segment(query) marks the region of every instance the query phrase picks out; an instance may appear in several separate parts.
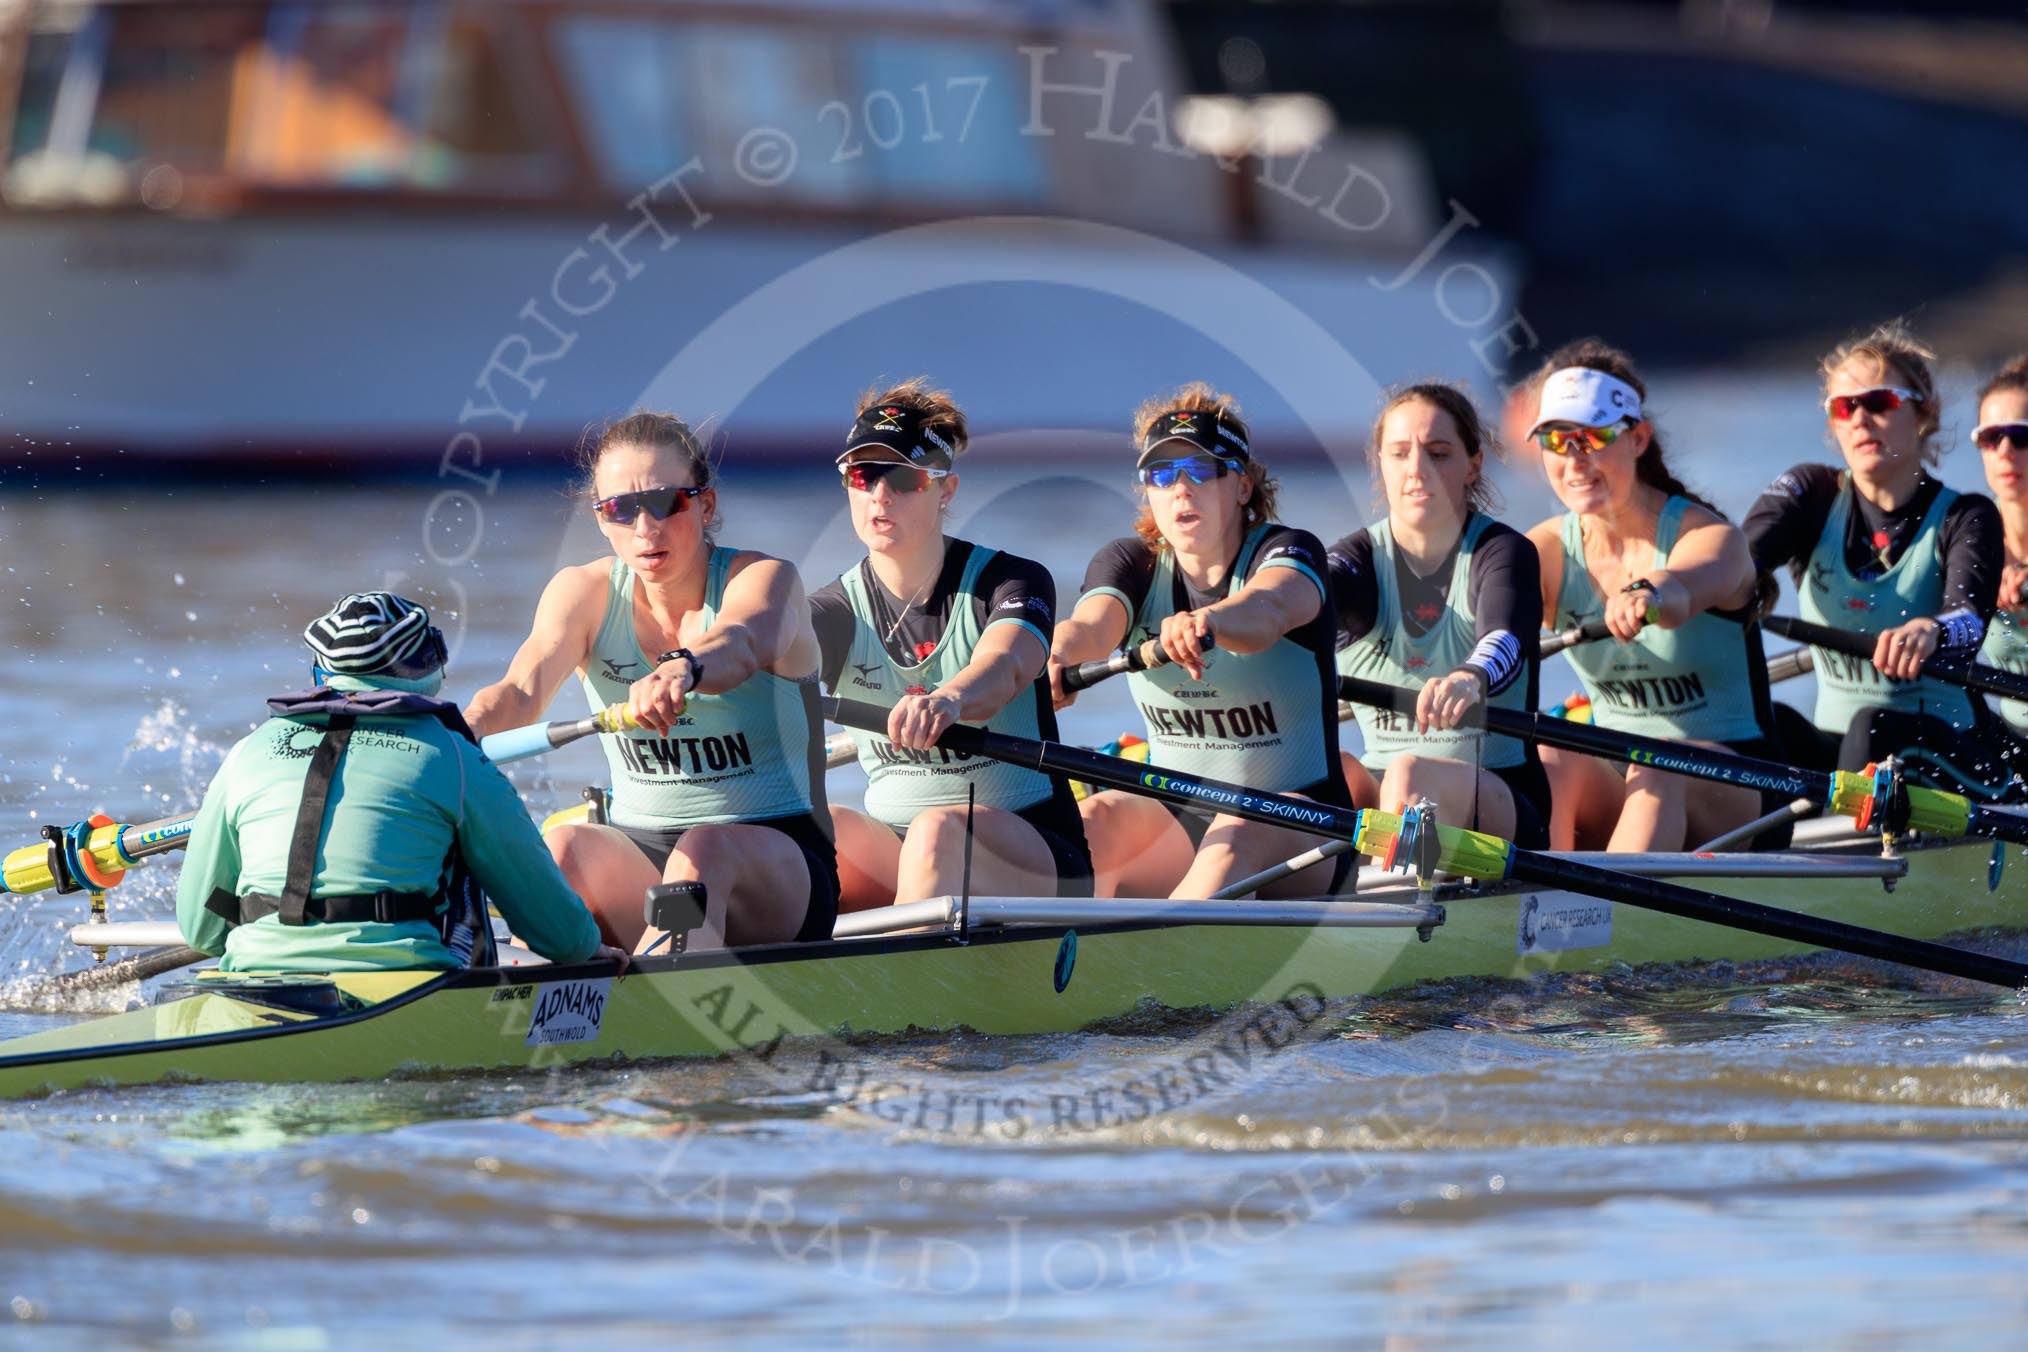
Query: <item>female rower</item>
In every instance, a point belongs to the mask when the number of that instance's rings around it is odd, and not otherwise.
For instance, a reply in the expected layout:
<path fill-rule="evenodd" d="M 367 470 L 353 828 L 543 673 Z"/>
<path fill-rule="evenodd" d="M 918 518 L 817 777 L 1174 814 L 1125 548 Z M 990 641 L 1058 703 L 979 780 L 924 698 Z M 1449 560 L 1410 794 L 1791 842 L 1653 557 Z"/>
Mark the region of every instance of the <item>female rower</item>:
<path fill-rule="evenodd" d="M 1348 676 L 1419 689 L 1413 717 L 1360 704 L 1354 708 L 1366 744 L 1363 762 L 1344 755 L 1345 774 L 1355 802 L 1393 812 L 1420 799 L 1437 803 L 1439 820 L 1508 837 L 1527 848 L 1547 848 L 1551 792 L 1534 744 L 1459 728 L 1468 710 L 1485 703 L 1517 710 L 1533 709 L 1537 699 L 1542 598 L 1537 555 L 1526 537 L 1486 515 L 1492 493 L 1482 474 L 1486 431 L 1468 395 L 1454 385 L 1427 382 L 1391 394 L 1373 427 L 1367 450 L 1388 502 L 1387 520 L 1342 538 L 1329 552 L 1339 638 L 1338 670 Z"/>
<path fill-rule="evenodd" d="M 2009 363 L 1978 392 L 1978 423 L 1970 437 L 1981 453 L 1987 481 L 2002 521 L 2006 561 L 1997 596 L 1997 609 L 1979 655 L 1980 662 L 2028 675 L 2028 354 Z M 1992 699 L 1989 707 L 2009 728 L 2008 760 L 2018 770 L 2028 766 L 2028 702 Z"/>
<path fill-rule="evenodd" d="M 1930 365 L 1935 356 L 1897 322 L 1837 348 L 1822 361 L 1827 421 L 1847 467 L 1799 464 L 1779 476 L 1756 502 L 1744 525 L 1757 564 L 1765 570 L 1787 565 L 1797 584 L 1799 613 L 1807 620 L 1876 637 L 1871 661 L 1821 649 L 1815 653 L 1817 696 L 1811 725 L 1791 714 L 1782 729 L 1791 757 L 1818 769 L 1855 769 L 1895 753 L 1905 756 L 1912 773 L 1943 787 L 1987 795 L 2005 784 L 2005 771 L 1973 734 L 1974 709 L 1964 688 L 1919 675 L 1937 654 L 1970 658 L 1983 643 L 2004 566 L 2003 525 L 1990 499 L 1947 489 L 1933 474 L 1940 409 Z"/>
<path fill-rule="evenodd" d="M 1132 536 L 1110 542 L 1092 559 L 1078 606 L 1058 628 L 1050 665 L 1060 708 L 1071 701 L 1056 675 L 1063 667 L 1101 658 L 1124 644 L 1158 640 L 1168 663 L 1127 677 L 1144 719 L 1153 763 L 1180 771 L 1350 807 L 1337 745 L 1335 634 L 1322 547 L 1310 533 L 1274 523 L 1275 482 L 1252 453 L 1234 400 L 1198 382 L 1140 407 L 1134 421 L 1144 503 Z M 1201 897 L 1319 844 L 1307 833 L 1221 814 L 1206 822 L 1145 797 L 1106 791 L 1081 803 L 1101 895 Z M 1350 853 L 1262 889 L 1264 896 L 1314 895 L 1339 889 L 1351 876 Z"/>
<path fill-rule="evenodd" d="M 580 493 L 589 501 L 614 557 L 561 570 L 539 601 L 533 628 L 502 680 L 475 695 L 467 717 L 482 732 L 524 724 L 541 716 L 564 679 L 575 670 L 594 710 L 624 700 L 639 729 L 601 738 L 613 779 L 609 824 L 571 824 L 550 831 L 550 849 L 611 940 L 632 950 L 644 938 L 643 891 L 660 881 L 701 881 L 708 891 L 704 943 L 746 944 L 829 938 L 837 907 L 837 874 L 823 794 L 821 725 L 815 680 L 818 651 L 798 573 L 786 561 L 714 544 L 718 504 L 706 455 L 686 424 L 665 413 L 637 413 L 612 424 L 580 454 Z"/>
<path fill-rule="evenodd" d="M 810 597 L 824 684 L 836 694 L 889 708 L 888 736 L 857 735 L 859 758 L 869 778 L 865 812 L 832 805 L 845 910 L 958 893 L 965 885 L 968 834 L 971 891 L 997 895 L 1086 895 L 1091 893 L 1091 859 L 1069 784 L 1034 771 L 939 750 L 935 740 L 956 721 L 1031 738 L 1058 738 L 1045 670 L 1053 628 L 1055 588 L 1048 570 L 1036 562 L 945 535 L 943 520 L 960 482 L 953 463 L 968 445 L 967 419 L 947 394 L 919 378 L 863 398 L 838 463 L 855 531 L 869 551 L 860 564 Z"/>
<path fill-rule="evenodd" d="M 1715 507 L 1690 492 L 1668 468 L 1658 431 L 1645 411 L 1646 388 L 1625 353 L 1589 338 L 1552 353 L 1536 385 L 1537 406 L 1532 428 L 1546 476 L 1567 514 L 1538 524 L 1529 534 L 1541 561 L 1542 603 L 1559 629 L 1602 619 L 1614 638 L 1565 650 L 1590 697 L 1593 721 L 1603 728 L 1730 748 L 1745 755 L 1778 760 L 1757 614 L 1766 595 L 1743 536 Z M 1551 835 L 1557 849 L 1680 850 L 1752 821 L 1770 807 L 1755 790 L 1695 781 L 1645 765 L 1615 766 L 1599 758 L 1545 748 L 1543 755 L 1555 796 Z M 1764 846 L 1787 842 L 1784 828 L 1760 836 Z"/>

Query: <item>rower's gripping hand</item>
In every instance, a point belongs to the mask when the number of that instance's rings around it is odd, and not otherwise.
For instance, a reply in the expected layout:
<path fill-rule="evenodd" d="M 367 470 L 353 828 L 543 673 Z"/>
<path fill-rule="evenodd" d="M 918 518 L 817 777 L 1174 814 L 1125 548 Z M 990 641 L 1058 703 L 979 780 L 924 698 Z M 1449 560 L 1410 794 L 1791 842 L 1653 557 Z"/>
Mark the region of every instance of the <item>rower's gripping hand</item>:
<path fill-rule="evenodd" d="M 1433 730 L 1448 731 L 1459 726 L 1471 709 L 1483 702 L 1484 684 L 1472 671 L 1459 670 L 1438 677 L 1424 684 L 1417 694 L 1415 715 L 1418 732 L 1424 735 Z"/>
<path fill-rule="evenodd" d="M 690 661 L 680 656 L 658 665 L 646 676 L 631 684 L 627 705 L 628 713 L 636 726 L 666 734 L 686 708 L 688 695 L 696 679 Z"/>
<path fill-rule="evenodd" d="M 2028 564 L 2009 562 L 2004 566 L 1997 598 L 1999 609 L 2012 612 L 2028 610 Z"/>
<path fill-rule="evenodd" d="M 1208 610 L 1192 610 L 1171 615 L 1163 621 L 1158 640 L 1161 651 L 1167 660 L 1182 666 L 1193 681 L 1202 681 L 1206 666 L 1204 655 L 1216 643 L 1213 622 Z"/>
<path fill-rule="evenodd" d="M 1918 676 L 1927 660 L 1936 652 L 1940 641 L 1941 627 L 1933 618 L 1917 617 L 1902 625 L 1882 631 L 1877 637 L 1873 655 L 1874 664 L 1881 674 L 1893 679 L 1908 680 Z"/>
<path fill-rule="evenodd" d="M 1063 676 L 1069 665 L 1059 661 L 1053 652 L 1047 657 L 1046 668 L 1050 687 L 1053 709 L 1060 710 L 1067 708 L 1075 702 L 1077 692 L 1065 686 Z"/>
<path fill-rule="evenodd" d="M 941 690 L 906 694 L 898 699 L 888 718 L 888 739 L 902 749 L 926 751 L 933 748 L 944 731 L 957 721 L 961 708 L 959 698 Z"/>

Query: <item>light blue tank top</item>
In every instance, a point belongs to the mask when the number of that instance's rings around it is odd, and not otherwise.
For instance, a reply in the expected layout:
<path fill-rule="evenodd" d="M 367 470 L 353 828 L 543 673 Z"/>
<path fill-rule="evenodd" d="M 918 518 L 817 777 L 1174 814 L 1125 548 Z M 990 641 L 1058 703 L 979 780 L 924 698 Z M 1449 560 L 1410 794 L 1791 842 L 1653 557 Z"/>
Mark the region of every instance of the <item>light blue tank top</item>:
<path fill-rule="evenodd" d="M 684 713 L 666 736 L 642 729 L 599 737 L 612 775 L 611 821 L 634 829 L 667 830 L 709 823 L 767 820 L 810 812 L 814 753 L 822 745 L 810 685 L 762 670 L 723 694 L 689 696 Z M 622 560 L 613 559 L 606 612 L 580 679 L 593 712 L 627 699 L 630 686 L 654 668 L 653 659 L 639 647 L 634 614 L 635 574 Z M 720 607 L 729 568 L 738 551 L 722 547 L 712 550 L 702 611 L 707 631 Z"/>
<path fill-rule="evenodd" d="M 1257 654 L 1237 654 L 1218 648 L 1209 653 L 1204 679 L 1194 682 L 1180 665 L 1170 664 L 1128 676 L 1129 688 L 1145 719 L 1151 763 L 1274 792 L 1300 790 L 1328 778 L 1334 768 L 1321 719 L 1327 706 L 1335 717 L 1335 690 L 1325 692 L 1319 657 L 1285 636 Z M 1177 578 L 1173 551 L 1159 550 L 1152 580 L 1129 636 L 1135 643 L 1159 633 L 1162 621 L 1175 612 Z M 1227 595 L 1242 591 L 1251 562 L 1269 527 L 1265 522 L 1246 534 L 1232 568 Z"/>
<path fill-rule="evenodd" d="M 1018 811 L 1050 797 L 1053 781 L 1036 771 L 938 748 L 925 752 L 899 750 L 885 736 L 854 730 L 858 758 L 869 779 L 865 802 L 868 813 L 886 824 L 905 828 L 923 808 L 967 803 L 969 788 L 976 791 L 976 804 Z M 892 708 L 902 693 L 916 686 L 931 691 L 958 675 L 972 658 L 984 629 L 973 606 L 964 599 L 976 593 L 979 576 L 998 552 L 974 545 L 959 581 L 960 596 L 936 648 L 916 665 L 901 665 L 892 658 L 875 629 L 872 604 L 859 567 L 851 568 L 840 580 L 856 621 L 848 662 L 861 674 L 857 696 L 881 708 Z M 1026 689 L 984 724 L 989 729 L 1034 740 L 1040 737 L 1034 693 Z M 994 623 L 1027 623 L 1016 617 Z"/>
<path fill-rule="evenodd" d="M 1958 493 L 1942 488 L 1905 551 L 1881 577 L 1869 580 L 1856 579 L 1845 566 L 1844 543 L 1855 491 L 1848 475 L 1841 475 L 1839 491 L 1797 592 L 1800 616 L 1812 622 L 1870 636 L 1919 616 L 1935 616 L 1943 606 L 1940 542 L 1941 522 Z M 1909 682 L 1882 677 L 1870 658 L 1813 648 L 1818 695 L 1812 721 L 1822 730 L 1842 735 L 1863 708 L 1882 707 L 1939 717 L 1959 729 L 1971 727 L 1973 710 L 1964 689 L 1921 677 Z"/>
<path fill-rule="evenodd" d="M 1988 628 L 1978 659 L 1982 663 L 2020 674 L 2028 675 L 2028 612 L 1997 610 Z M 2018 733 L 2028 737 L 2028 703 L 1987 695 L 1986 699 L 1993 711 Z"/>
<path fill-rule="evenodd" d="M 1419 638 L 1408 633 L 1401 610 L 1397 562 L 1387 521 L 1367 528 L 1372 538 L 1378 609 L 1371 631 L 1336 654 L 1339 674 L 1414 689 L 1461 666 L 1476 646 L 1477 623 L 1469 608 L 1469 579 L 1474 549 L 1493 519 L 1474 511 L 1466 521 L 1445 598 L 1445 613 Z M 1377 773 L 1402 754 L 1448 757 L 1493 770 L 1522 764 L 1526 751 L 1518 740 L 1469 728 L 1418 734 L 1413 716 L 1358 703 L 1353 709 L 1366 746 L 1360 763 Z M 1526 710 L 1528 682 L 1519 676 L 1488 703 L 1501 709 Z"/>
<path fill-rule="evenodd" d="M 1568 648 L 1564 654 L 1578 674 L 1591 702 L 1593 722 L 1606 728 L 1660 737 L 1722 742 L 1746 741 L 1765 735 L 1758 716 L 1751 652 L 1743 626 L 1706 611 L 1672 630 L 1648 624 L 1630 645 L 1609 638 Z M 1560 626 L 1574 626 L 1603 617 L 1604 604 L 1585 563 L 1580 516 L 1569 512 L 1562 525 L 1563 568 L 1555 615 Z M 1690 500 L 1676 495 L 1665 502 L 1657 522 L 1653 567 L 1665 568 Z"/>

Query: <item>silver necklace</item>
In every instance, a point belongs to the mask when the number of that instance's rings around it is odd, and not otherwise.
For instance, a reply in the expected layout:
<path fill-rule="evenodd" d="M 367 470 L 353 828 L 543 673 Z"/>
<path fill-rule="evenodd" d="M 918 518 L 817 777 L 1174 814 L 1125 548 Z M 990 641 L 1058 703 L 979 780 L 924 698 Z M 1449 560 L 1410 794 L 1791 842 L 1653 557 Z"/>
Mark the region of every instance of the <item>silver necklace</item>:
<path fill-rule="evenodd" d="M 940 552 L 938 564 L 927 580 L 910 599 L 905 602 L 883 639 L 883 646 L 891 649 L 899 630 L 913 606 L 922 600 L 933 587 L 941 575 L 945 554 Z"/>

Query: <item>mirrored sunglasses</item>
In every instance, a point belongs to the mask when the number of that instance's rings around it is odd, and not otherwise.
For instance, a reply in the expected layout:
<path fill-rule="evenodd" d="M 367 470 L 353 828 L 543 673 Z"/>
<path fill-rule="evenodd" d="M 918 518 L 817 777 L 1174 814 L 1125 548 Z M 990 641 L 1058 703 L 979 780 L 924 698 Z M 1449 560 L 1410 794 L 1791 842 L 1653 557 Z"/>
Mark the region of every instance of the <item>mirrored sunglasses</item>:
<path fill-rule="evenodd" d="M 871 492 L 877 484 L 885 482 L 893 493 L 914 493 L 926 490 L 933 481 L 949 476 L 950 470 L 931 469 L 894 462 L 872 461 L 840 466 L 841 480 L 846 488 L 861 492 Z"/>
<path fill-rule="evenodd" d="M 1534 439 L 1543 449 L 1560 456 L 1578 452 L 1589 454 L 1598 452 L 1613 444 L 1625 430 L 1638 424 L 1631 422 L 1623 421 L 1604 426 L 1543 427 L 1534 432 Z"/>
<path fill-rule="evenodd" d="M 2016 449 L 2028 450 L 2028 423 L 2020 422 L 1982 424 L 1970 433 L 1974 445 L 1982 451 L 1990 451 L 1998 449 L 2002 443 L 2010 441 Z"/>
<path fill-rule="evenodd" d="M 616 525 L 632 525 L 644 509 L 656 522 L 688 510 L 689 502 L 706 491 L 705 487 L 672 487 L 654 488 L 621 494 L 597 500 L 593 504 L 594 511 L 603 522 Z"/>
<path fill-rule="evenodd" d="M 1237 461 L 1212 459 L 1203 457 L 1193 457 L 1181 460 L 1166 460 L 1156 461 L 1140 468 L 1138 472 L 1139 482 L 1150 487 L 1165 489 L 1173 487 L 1180 476 L 1186 476 L 1194 485 L 1203 485 L 1222 477 L 1228 472 L 1241 473 L 1241 467 Z"/>
<path fill-rule="evenodd" d="M 1827 417 L 1834 422 L 1848 421 L 1859 410 L 1878 416 L 1894 411 L 1907 402 L 1919 403 L 1923 400 L 1919 394 L 1901 387 L 1877 387 L 1854 394 L 1831 396 L 1824 401 Z"/>

